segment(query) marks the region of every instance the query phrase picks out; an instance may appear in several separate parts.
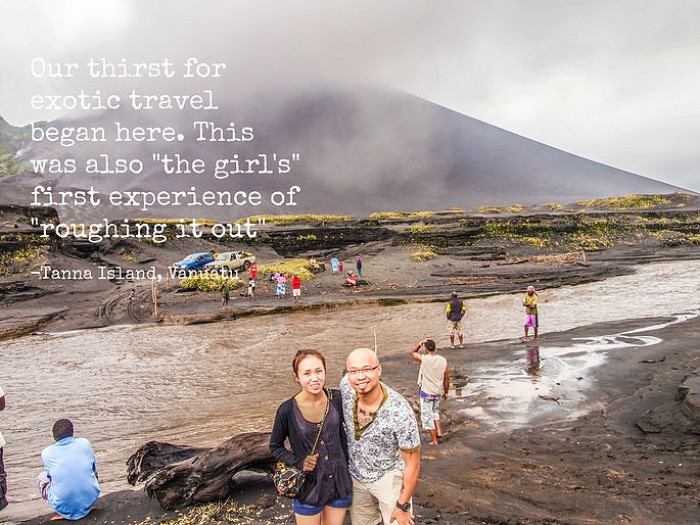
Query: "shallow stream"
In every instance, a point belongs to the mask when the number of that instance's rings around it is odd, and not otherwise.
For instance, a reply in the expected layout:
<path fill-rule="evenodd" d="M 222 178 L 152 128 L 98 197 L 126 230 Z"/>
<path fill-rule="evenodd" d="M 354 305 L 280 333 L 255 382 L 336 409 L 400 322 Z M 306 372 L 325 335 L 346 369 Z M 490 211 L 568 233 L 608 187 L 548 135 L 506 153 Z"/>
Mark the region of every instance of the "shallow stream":
<path fill-rule="evenodd" d="M 291 359 L 296 349 L 312 347 L 323 350 L 328 360 L 330 385 L 338 382 L 347 352 L 359 346 L 374 346 L 375 332 L 380 357 L 408 352 L 418 339 L 431 336 L 447 346 L 444 304 L 433 303 L 385 307 L 361 307 L 244 319 L 216 324 L 188 326 L 133 326 L 30 336 L 3 343 L 0 347 L 0 382 L 6 394 L 7 408 L 0 416 L 0 426 L 7 442 L 5 453 L 11 504 L 3 513 L 2 519 L 21 519 L 43 511 L 33 482 L 41 467 L 40 451 L 51 443 L 51 424 L 64 416 L 74 421 L 77 435 L 89 438 L 96 452 L 103 493 L 126 488 L 125 461 L 141 444 L 153 439 L 197 445 L 214 445 L 241 431 L 270 429 L 277 404 L 296 391 L 291 372 Z M 619 320 L 673 316 L 697 316 L 700 305 L 700 261 L 643 265 L 635 275 L 611 278 L 600 283 L 540 291 L 540 321 L 542 333 Z M 650 331 L 583 340 L 568 348 L 539 347 L 538 365 L 528 365 L 525 344 L 523 354 L 469 370 L 470 381 L 463 391 L 463 399 L 485 395 L 498 401 L 488 409 L 475 405 L 463 407 L 466 412 L 490 425 L 507 420 L 509 429 L 529 423 L 526 399 L 553 395 L 554 385 L 603 363 L 607 351 L 658 342 L 650 323 Z M 470 300 L 464 324 L 467 342 L 481 342 L 522 336 L 522 293 Z M 534 350 L 528 358 L 535 361 Z"/>

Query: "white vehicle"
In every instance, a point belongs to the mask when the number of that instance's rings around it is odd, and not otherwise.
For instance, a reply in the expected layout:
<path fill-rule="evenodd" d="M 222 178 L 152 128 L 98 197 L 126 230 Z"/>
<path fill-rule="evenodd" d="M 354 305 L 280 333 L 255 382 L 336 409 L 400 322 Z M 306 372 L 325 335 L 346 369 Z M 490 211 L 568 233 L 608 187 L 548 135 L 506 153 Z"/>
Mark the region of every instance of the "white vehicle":
<path fill-rule="evenodd" d="M 256 261 L 256 256 L 248 252 L 240 251 L 233 251 L 231 252 L 227 252 L 217 253 L 213 262 L 208 263 L 204 267 L 205 270 L 212 272 L 216 272 L 224 274 L 229 274 L 233 273 L 237 270 L 242 269 L 245 271 Z"/>

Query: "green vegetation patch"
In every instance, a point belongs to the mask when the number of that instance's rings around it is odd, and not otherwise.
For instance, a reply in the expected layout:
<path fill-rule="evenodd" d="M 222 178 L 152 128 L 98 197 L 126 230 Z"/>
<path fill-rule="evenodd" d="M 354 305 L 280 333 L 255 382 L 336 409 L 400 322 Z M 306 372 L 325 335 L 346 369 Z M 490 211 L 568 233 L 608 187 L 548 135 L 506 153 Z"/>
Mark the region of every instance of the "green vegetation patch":
<path fill-rule="evenodd" d="M 205 292 L 218 291 L 224 282 L 225 281 L 231 289 L 239 287 L 243 284 L 241 280 L 237 278 L 224 278 L 219 275 L 207 274 L 198 274 L 180 280 L 180 287 L 187 289 L 195 289 L 198 291 Z"/>
<path fill-rule="evenodd" d="M 299 235 L 297 236 L 297 240 L 302 241 L 316 241 L 318 237 L 314 234 L 309 234 L 307 235 Z"/>
<path fill-rule="evenodd" d="M 618 210 L 627 209 L 646 209 L 663 206 L 667 206 L 673 203 L 671 196 L 667 195 L 653 194 L 648 195 L 642 194 L 629 194 L 623 197 L 611 197 L 600 199 L 594 199 L 577 202 L 578 205 L 589 208 L 606 209 Z M 678 196 L 686 194 L 675 194 Z"/>
<path fill-rule="evenodd" d="M 433 247 L 425 245 L 418 245 L 415 250 L 411 252 L 409 256 L 413 260 L 423 262 L 427 261 L 434 258 L 439 255 L 434 251 Z"/>
<path fill-rule="evenodd" d="M 410 227 L 409 232 L 412 235 L 418 235 L 430 232 L 434 230 L 434 226 L 427 224 L 429 225 L 414 225 Z"/>
<path fill-rule="evenodd" d="M 376 212 L 369 215 L 369 218 L 375 220 L 403 220 L 407 219 L 414 220 L 424 220 L 429 219 L 434 216 L 436 212 L 428 211 L 398 212 L 400 211 L 386 211 L 384 212 Z"/>
<path fill-rule="evenodd" d="M 130 221 L 132 223 L 154 224 L 159 223 L 165 224 L 169 226 L 176 226 L 182 223 L 183 224 L 187 225 L 191 224 L 193 220 L 196 220 L 197 224 L 201 226 L 213 226 L 219 222 L 211 219 L 195 218 L 137 218 Z"/>
<path fill-rule="evenodd" d="M 263 265 L 258 265 L 258 273 L 263 279 L 270 273 L 278 272 L 283 273 L 288 273 L 292 275 L 297 275 L 302 281 L 311 280 L 314 274 L 311 270 L 311 264 L 309 260 L 299 258 L 286 261 L 282 261 Z"/>
<path fill-rule="evenodd" d="M 578 249 L 586 251 L 595 251 L 611 247 L 613 242 L 608 235 L 592 235 L 584 233 L 577 233 L 569 236 L 568 241 L 572 247 Z"/>
<path fill-rule="evenodd" d="M 167 525 L 238 525 L 260 523 L 286 523 L 288 519 L 288 512 L 281 516 L 270 515 L 270 510 L 257 505 L 243 506 L 232 500 L 226 500 L 190 507 L 185 512 L 177 511 L 178 517 L 159 523 Z M 136 525 L 154 525 L 150 517 L 145 520 Z"/>
<path fill-rule="evenodd" d="M 31 140 L 30 126 L 16 127 L 9 125 L 5 120 L 0 117 L 0 177 L 12 175 L 24 172 L 30 169 L 24 164 L 26 160 L 16 154 L 21 149 L 23 145 Z"/>
<path fill-rule="evenodd" d="M 350 221 L 352 217 L 348 215 L 329 215 L 307 214 L 301 214 L 297 215 L 259 215 L 251 216 L 246 219 L 240 219 L 235 223 L 244 223 L 249 219 L 251 224 L 257 224 L 264 220 L 264 224 L 290 224 L 304 222 L 317 222 L 321 223 L 342 222 Z"/>
<path fill-rule="evenodd" d="M 562 211 L 566 208 L 561 204 L 553 202 L 549 202 L 544 204 L 544 206 L 548 208 L 551 211 Z"/>
<path fill-rule="evenodd" d="M 499 220 L 488 221 L 484 226 L 485 234 L 489 236 L 499 236 L 508 238 L 515 241 L 527 243 L 536 246 L 544 247 L 548 245 L 552 232 L 551 227 L 543 225 L 540 220 L 531 220 L 530 219 L 513 221 Z"/>
<path fill-rule="evenodd" d="M 521 204 L 514 204 L 510 206 L 501 207 L 487 206 L 481 206 L 477 209 L 477 213 L 482 214 L 488 214 L 511 213 L 519 213 L 524 212 L 525 206 Z"/>
<path fill-rule="evenodd" d="M 395 306 L 408 304 L 407 300 L 396 298 L 380 298 L 377 303 L 378 305 L 383 306 Z"/>
<path fill-rule="evenodd" d="M 29 266 L 44 253 L 42 247 L 34 245 L 29 245 L 16 250 L 0 253 L 0 276 L 4 277 L 14 275 L 29 275 Z"/>

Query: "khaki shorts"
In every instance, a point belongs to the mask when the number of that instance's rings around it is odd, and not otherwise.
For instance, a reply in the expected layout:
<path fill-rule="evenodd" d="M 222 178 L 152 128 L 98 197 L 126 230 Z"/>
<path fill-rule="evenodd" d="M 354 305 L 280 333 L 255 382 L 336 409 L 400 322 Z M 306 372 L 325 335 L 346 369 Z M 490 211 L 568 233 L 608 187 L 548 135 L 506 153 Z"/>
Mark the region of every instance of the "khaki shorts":
<path fill-rule="evenodd" d="M 385 525 L 389 525 L 389 520 L 396 507 L 396 503 L 400 495 L 403 478 L 403 471 L 396 470 L 388 472 L 376 481 L 369 483 L 362 482 L 353 477 L 353 499 L 350 511 L 352 525 L 376 525 L 382 521 Z"/>
<path fill-rule="evenodd" d="M 461 320 L 457 321 L 454 321 L 448 320 L 449 330 L 449 335 L 453 335 L 457 334 L 459 335 L 463 335 L 462 328 L 462 322 Z"/>

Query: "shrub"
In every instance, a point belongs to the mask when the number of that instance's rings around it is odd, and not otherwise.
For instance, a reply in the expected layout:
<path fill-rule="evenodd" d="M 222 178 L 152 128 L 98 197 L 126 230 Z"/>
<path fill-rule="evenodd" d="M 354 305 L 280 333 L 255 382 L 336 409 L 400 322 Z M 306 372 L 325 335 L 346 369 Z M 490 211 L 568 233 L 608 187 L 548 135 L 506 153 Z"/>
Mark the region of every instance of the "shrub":
<path fill-rule="evenodd" d="M 219 275 L 202 273 L 185 278 L 180 280 L 180 287 L 188 289 L 195 289 L 198 291 L 207 292 L 219 290 L 225 280 L 231 289 L 242 286 L 242 281 L 239 279 L 234 277 L 224 278 Z"/>
<path fill-rule="evenodd" d="M 313 275 L 310 262 L 306 259 L 302 259 L 295 259 L 262 265 L 258 265 L 258 274 L 264 279 L 270 273 L 278 272 L 283 273 L 289 272 L 292 275 L 296 275 L 303 281 L 312 279 Z"/>
<path fill-rule="evenodd" d="M 433 249 L 433 247 L 425 245 L 418 245 L 414 251 L 410 253 L 410 259 L 417 261 L 424 262 L 438 256 L 438 255 Z"/>

